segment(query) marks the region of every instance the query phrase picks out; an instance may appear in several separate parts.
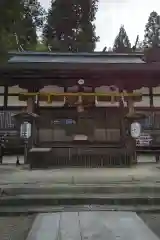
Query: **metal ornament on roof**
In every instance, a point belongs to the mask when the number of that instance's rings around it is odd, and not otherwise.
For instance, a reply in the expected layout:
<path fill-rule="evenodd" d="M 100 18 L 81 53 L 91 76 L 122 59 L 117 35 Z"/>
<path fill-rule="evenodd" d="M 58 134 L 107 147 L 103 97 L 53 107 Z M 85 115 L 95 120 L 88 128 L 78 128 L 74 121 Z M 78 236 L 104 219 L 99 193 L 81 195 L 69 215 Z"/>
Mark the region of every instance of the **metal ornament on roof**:
<path fill-rule="evenodd" d="M 84 84 L 84 80 L 83 79 L 79 79 L 78 82 L 79 85 L 83 85 Z"/>

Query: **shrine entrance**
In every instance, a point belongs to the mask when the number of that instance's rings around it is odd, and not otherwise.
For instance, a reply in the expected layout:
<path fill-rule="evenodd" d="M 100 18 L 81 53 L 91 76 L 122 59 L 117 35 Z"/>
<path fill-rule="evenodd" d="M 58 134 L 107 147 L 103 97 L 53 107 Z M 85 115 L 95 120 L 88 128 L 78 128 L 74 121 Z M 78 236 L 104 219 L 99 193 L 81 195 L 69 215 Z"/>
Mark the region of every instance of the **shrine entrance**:
<path fill-rule="evenodd" d="M 56 142 L 72 142 L 78 140 L 78 136 L 81 140 L 82 136 L 86 136 L 86 140 L 91 143 L 102 142 L 107 143 L 111 142 L 115 143 L 120 141 L 120 120 L 119 115 L 117 116 L 118 109 L 111 109 L 106 110 L 105 108 L 94 108 L 85 110 L 83 113 L 78 113 L 73 107 L 68 109 L 50 110 L 42 110 L 39 125 L 38 141 L 40 145 L 47 144 L 51 146 Z"/>
<path fill-rule="evenodd" d="M 7 66 L 0 71 L 1 75 L 1 79 L 5 80 L 3 84 L 10 86 L 18 86 L 26 92 L 15 94 L 19 96 L 19 101 L 23 101 L 27 106 L 25 111 L 29 113 L 36 113 L 39 117 L 35 124 L 32 128 L 33 130 L 28 151 L 29 152 L 27 161 L 33 167 L 47 166 L 51 165 L 56 166 L 83 166 L 96 167 L 101 166 L 130 165 L 136 163 L 136 139 L 140 133 L 140 119 L 145 118 L 144 114 L 140 114 L 135 107 L 135 103 L 139 103 L 146 97 L 141 94 L 134 91 L 146 87 L 150 90 L 147 96 L 150 108 L 153 109 L 153 96 L 152 88 L 159 86 L 160 69 L 155 60 L 142 53 L 121 54 L 109 53 L 86 53 L 82 54 L 76 53 L 18 53 L 13 56 L 13 52 Z M 49 86 L 56 86 L 58 89 L 48 89 L 45 93 L 44 88 Z M 110 87 L 110 91 L 106 91 L 105 87 Z M 102 88 L 100 91 L 96 89 Z"/>
<path fill-rule="evenodd" d="M 51 149 L 50 157 L 44 162 L 49 161 L 55 166 L 69 166 L 102 167 L 108 165 L 128 165 L 136 160 L 134 142 L 127 131 L 129 131 L 127 124 L 128 120 L 125 120 L 126 111 L 124 106 L 110 107 L 96 107 L 97 102 L 105 102 L 123 104 L 124 102 L 128 103 L 129 114 L 133 114 L 134 111 L 133 106 L 134 101 L 141 101 L 141 94 L 128 93 L 124 92 L 120 93 L 97 93 L 79 92 L 75 93 L 71 92 L 58 94 L 59 93 L 29 93 L 19 93 L 20 99 L 28 101 L 31 95 L 33 99 L 45 100 L 51 102 L 59 100 L 64 102 L 64 106 L 60 108 L 40 111 L 40 119 L 37 128 L 37 132 L 35 144 L 36 148 L 42 148 L 46 147 Z"/>

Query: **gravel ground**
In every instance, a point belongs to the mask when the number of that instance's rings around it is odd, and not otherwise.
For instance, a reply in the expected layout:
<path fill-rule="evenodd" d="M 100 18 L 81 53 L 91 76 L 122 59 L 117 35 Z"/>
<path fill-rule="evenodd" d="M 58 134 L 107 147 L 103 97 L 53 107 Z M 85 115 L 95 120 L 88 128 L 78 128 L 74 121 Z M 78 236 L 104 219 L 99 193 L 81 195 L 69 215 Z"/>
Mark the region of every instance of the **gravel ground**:
<path fill-rule="evenodd" d="M 25 240 L 28 234 L 29 230 L 31 227 L 34 220 L 35 216 L 28 216 L 30 217 L 24 216 L 21 216 L 17 217 L 0 217 L 0 240 Z"/>
<path fill-rule="evenodd" d="M 139 215 L 141 218 L 154 233 L 160 238 L 160 214 L 143 213 L 139 214 Z"/>

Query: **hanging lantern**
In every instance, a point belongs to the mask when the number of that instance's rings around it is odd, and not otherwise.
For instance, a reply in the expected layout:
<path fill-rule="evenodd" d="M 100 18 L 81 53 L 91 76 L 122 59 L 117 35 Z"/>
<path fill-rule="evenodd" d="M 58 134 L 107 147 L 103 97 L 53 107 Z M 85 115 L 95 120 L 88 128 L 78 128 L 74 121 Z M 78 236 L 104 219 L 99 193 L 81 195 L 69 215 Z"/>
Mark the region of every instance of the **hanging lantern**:
<path fill-rule="evenodd" d="M 140 136 L 141 132 L 141 124 L 137 122 L 133 122 L 131 125 L 131 130 L 130 128 L 131 134 L 131 136 L 134 138 L 138 138 Z"/>

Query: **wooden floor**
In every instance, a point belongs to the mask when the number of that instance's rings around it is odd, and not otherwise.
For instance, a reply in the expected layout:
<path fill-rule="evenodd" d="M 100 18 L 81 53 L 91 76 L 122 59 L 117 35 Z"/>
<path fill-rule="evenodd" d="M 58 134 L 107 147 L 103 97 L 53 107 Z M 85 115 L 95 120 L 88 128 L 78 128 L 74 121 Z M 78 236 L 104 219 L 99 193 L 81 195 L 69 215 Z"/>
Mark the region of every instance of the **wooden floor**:
<path fill-rule="evenodd" d="M 36 218 L 28 235 L 27 240 L 83 240 L 131 240 L 157 240 L 159 239 L 145 224 L 137 215 L 136 213 L 130 212 L 110 212 L 99 212 L 71 212 L 44 214 L 39 214 Z"/>

